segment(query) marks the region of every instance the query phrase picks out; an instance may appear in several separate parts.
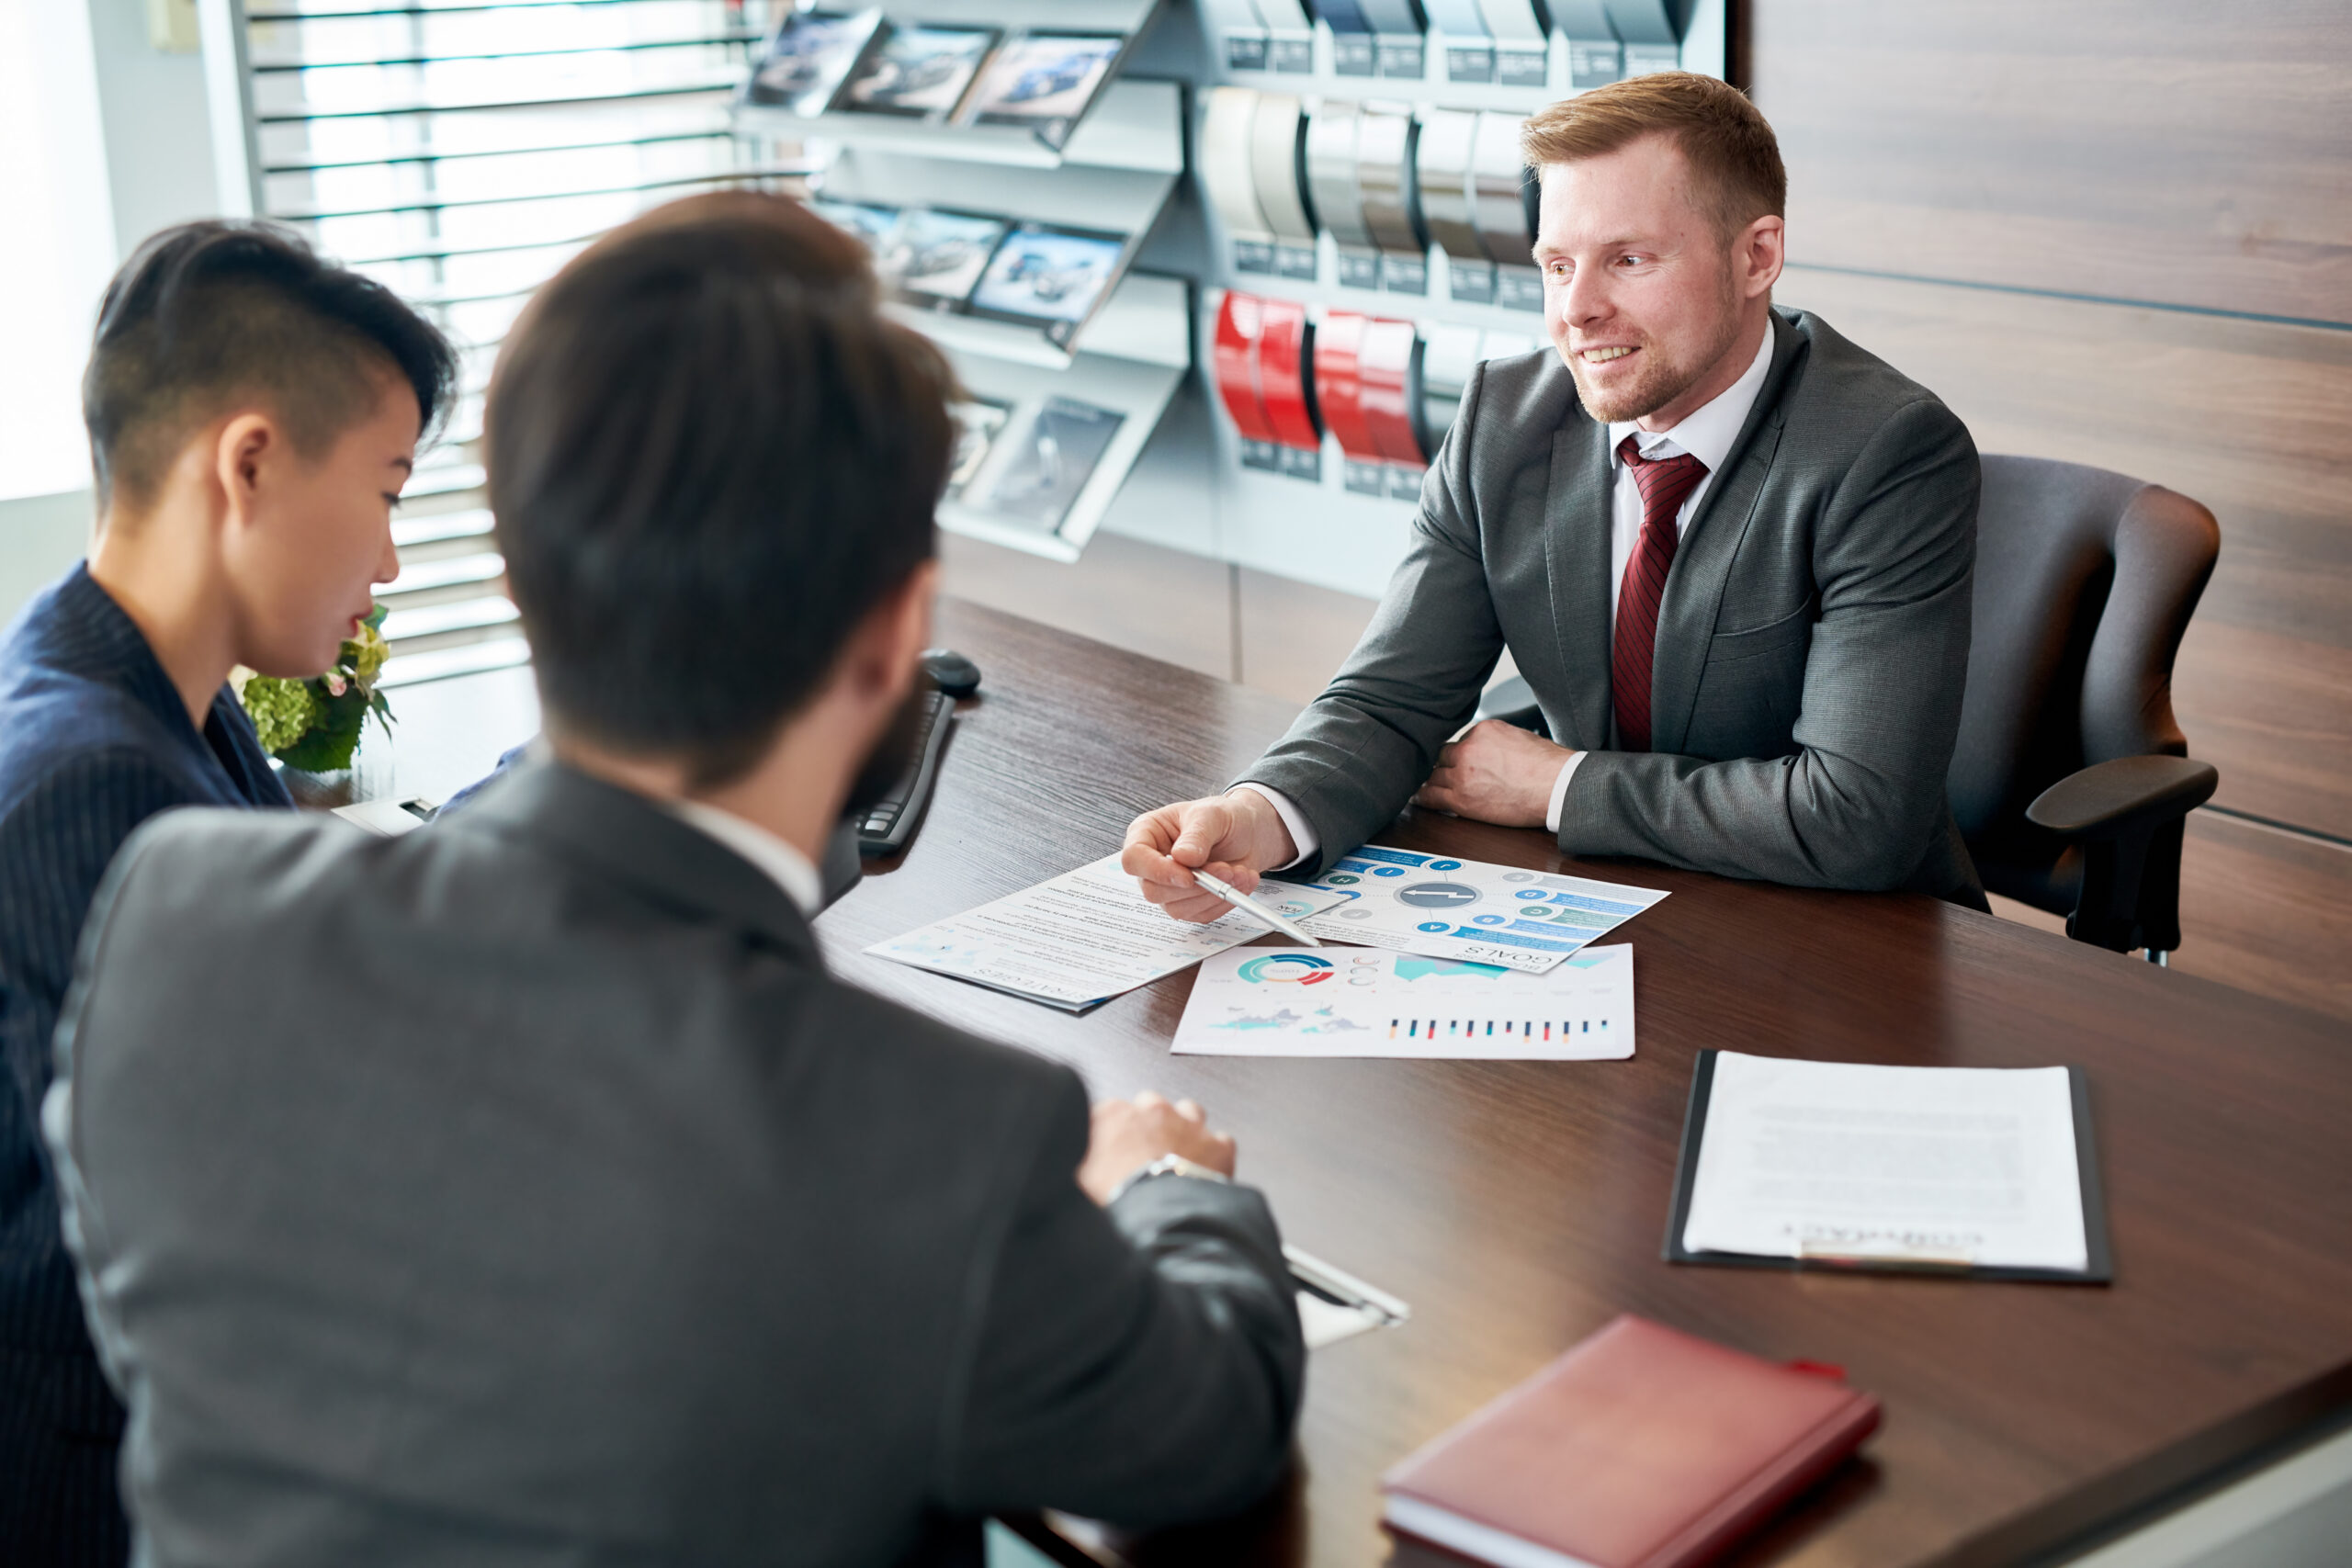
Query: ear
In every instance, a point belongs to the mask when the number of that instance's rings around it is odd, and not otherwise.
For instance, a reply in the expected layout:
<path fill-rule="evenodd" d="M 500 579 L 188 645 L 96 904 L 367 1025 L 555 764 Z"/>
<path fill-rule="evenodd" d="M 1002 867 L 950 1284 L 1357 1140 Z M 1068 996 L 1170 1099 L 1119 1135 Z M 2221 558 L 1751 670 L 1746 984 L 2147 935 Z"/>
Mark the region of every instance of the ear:
<path fill-rule="evenodd" d="M 870 612 L 857 639 L 861 646 L 857 661 L 861 682 L 894 704 L 911 687 L 922 651 L 931 644 L 933 606 L 937 592 L 939 564 L 935 557 L 920 564 Z"/>
<path fill-rule="evenodd" d="M 222 497 L 226 518 L 232 526 L 251 526 L 257 513 L 268 470 L 286 449 L 286 437 L 266 414 L 246 412 L 231 418 L 220 427 L 213 442 L 212 461 L 213 477 Z"/>
<path fill-rule="evenodd" d="M 1770 214 L 1753 220 L 1742 232 L 1736 245 L 1743 294 L 1751 299 L 1769 293 L 1779 278 L 1784 264 L 1785 220 Z"/>

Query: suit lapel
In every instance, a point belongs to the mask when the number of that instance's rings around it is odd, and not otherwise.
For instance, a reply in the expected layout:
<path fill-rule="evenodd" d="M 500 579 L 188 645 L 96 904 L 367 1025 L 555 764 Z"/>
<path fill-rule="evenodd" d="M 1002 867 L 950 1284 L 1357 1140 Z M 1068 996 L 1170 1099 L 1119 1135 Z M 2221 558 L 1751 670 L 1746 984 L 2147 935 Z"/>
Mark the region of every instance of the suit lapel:
<path fill-rule="evenodd" d="M 1773 463 L 1784 421 L 1784 400 L 1799 344 L 1797 335 L 1776 310 L 1770 318 L 1776 341 L 1772 364 L 1747 419 L 1725 460 L 1725 471 L 1710 485 L 1678 547 L 1660 605 L 1653 663 L 1652 747 L 1658 753 L 1679 753 L 1683 748 L 1720 605 L 1734 563 Z"/>
<path fill-rule="evenodd" d="M 1574 749 L 1601 749 L 1611 745 L 1611 476 L 1607 447 L 1608 429 L 1573 406 L 1553 439 L 1544 531 L 1558 661 L 1550 682 L 1530 681 L 1532 688 L 1565 693 L 1566 705 L 1556 740 Z"/>

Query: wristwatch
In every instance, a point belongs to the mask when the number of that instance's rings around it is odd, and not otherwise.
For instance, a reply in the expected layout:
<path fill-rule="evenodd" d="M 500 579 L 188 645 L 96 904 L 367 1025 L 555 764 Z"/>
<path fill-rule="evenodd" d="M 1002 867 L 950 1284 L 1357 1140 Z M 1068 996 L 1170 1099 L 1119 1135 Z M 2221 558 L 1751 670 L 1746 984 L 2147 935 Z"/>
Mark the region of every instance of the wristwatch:
<path fill-rule="evenodd" d="M 1134 1172 L 1114 1190 L 1109 1201 L 1114 1204 L 1134 1187 L 1147 1180 L 1164 1176 L 1182 1176 L 1229 1185 L 1230 1179 L 1226 1174 L 1174 1153 L 1169 1153 Z"/>

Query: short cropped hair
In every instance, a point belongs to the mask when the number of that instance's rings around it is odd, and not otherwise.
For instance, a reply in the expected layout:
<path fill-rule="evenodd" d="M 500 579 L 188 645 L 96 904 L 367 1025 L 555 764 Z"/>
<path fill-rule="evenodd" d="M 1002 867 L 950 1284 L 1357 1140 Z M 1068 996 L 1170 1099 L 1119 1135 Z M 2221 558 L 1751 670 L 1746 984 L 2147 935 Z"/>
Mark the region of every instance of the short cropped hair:
<path fill-rule="evenodd" d="M 386 375 L 402 378 L 417 398 L 422 440 L 445 418 L 457 383 L 457 356 L 443 334 L 380 283 L 320 258 L 294 231 L 266 222 L 207 220 L 169 227 L 146 240 L 113 278 L 104 295 L 82 389 L 99 503 L 141 507 L 152 502 L 178 451 L 201 425 L 246 403 L 259 403 L 283 426 L 298 453 L 317 458 L 378 407 Z"/>
<path fill-rule="evenodd" d="M 488 392 L 484 433 L 489 496 L 511 592 L 531 647 L 543 706 L 558 730 L 623 754 L 681 761 L 696 788 L 741 778 L 822 685 L 856 625 L 935 552 L 934 515 L 950 464 L 952 372 L 929 340 L 883 316 L 865 247 L 791 198 L 737 190 L 675 201 L 604 237 L 542 287 L 505 342 Z"/>
<path fill-rule="evenodd" d="M 1633 77 L 1588 91 L 1542 109 L 1524 122 L 1521 141 L 1522 155 L 1534 169 L 1611 153 L 1647 135 L 1665 134 L 1681 150 L 1691 172 L 1695 193 L 1726 235 L 1735 234 L 1759 216 L 1785 216 L 1787 176 L 1775 135 L 1769 122 L 1743 93 L 1717 78 L 1687 72 L 1666 72 Z"/>

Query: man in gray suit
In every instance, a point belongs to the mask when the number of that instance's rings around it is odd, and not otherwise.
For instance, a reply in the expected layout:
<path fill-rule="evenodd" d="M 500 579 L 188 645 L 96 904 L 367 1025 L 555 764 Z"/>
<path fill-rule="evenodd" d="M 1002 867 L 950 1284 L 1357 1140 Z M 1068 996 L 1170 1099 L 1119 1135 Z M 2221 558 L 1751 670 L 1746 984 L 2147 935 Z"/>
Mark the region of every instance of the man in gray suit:
<path fill-rule="evenodd" d="M 1408 802 L 1507 826 L 1545 826 L 1568 854 L 1634 855 L 1734 876 L 1844 888 L 1909 888 L 1983 906 L 1982 893 L 1944 799 L 1967 662 L 1978 465 L 1967 431 L 1937 399 L 1810 315 L 1773 309 L 1770 293 L 1781 270 L 1785 175 L 1771 129 L 1742 95 L 1717 80 L 1679 72 L 1632 79 L 1557 104 L 1529 121 L 1522 146 L 1541 177 L 1540 264 L 1555 350 L 1481 366 L 1423 491 L 1410 547 L 1364 637 L 1325 692 L 1227 795 L 1147 813 L 1131 828 L 1124 864 L 1175 916 L 1210 919 L 1226 907 L 1192 882 L 1196 866 L 1250 888 L 1264 871 L 1320 869 L 1377 832 Z M 1453 740 L 1506 647 L 1539 704 L 1549 739 L 1490 719 Z"/>
<path fill-rule="evenodd" d="M 1273 1221 L 1196 1106 L 1146 1097 L 1093 1107 L 1068 1068 L 974 1039 L 829 978 L 811 929 L 820 849 L 845 807 L 869 806 L 898 775 L 935 576 L 933 514 L 951 452 L 947 367 L 924 340 L 882 318 L 863 249 L 795 202 L 741 192 L 680 202 L 605 238 L 543 288 L 503 351 L 486 416 L 491 498 L 555 759 L 514 770 L 453 818 L 390 841 L 334 823 L 173 813 L 129 841 L 96 899 L 43 1117 L 96 1344 L 130 1411 L 123 1480 L 144 1563 L 976 1563 L 980 1515 L 1049 1506 L 1142 1526 L 1236 1510 L 1283 1468 L 1304 1373 L 1300 1330 Z"/>

